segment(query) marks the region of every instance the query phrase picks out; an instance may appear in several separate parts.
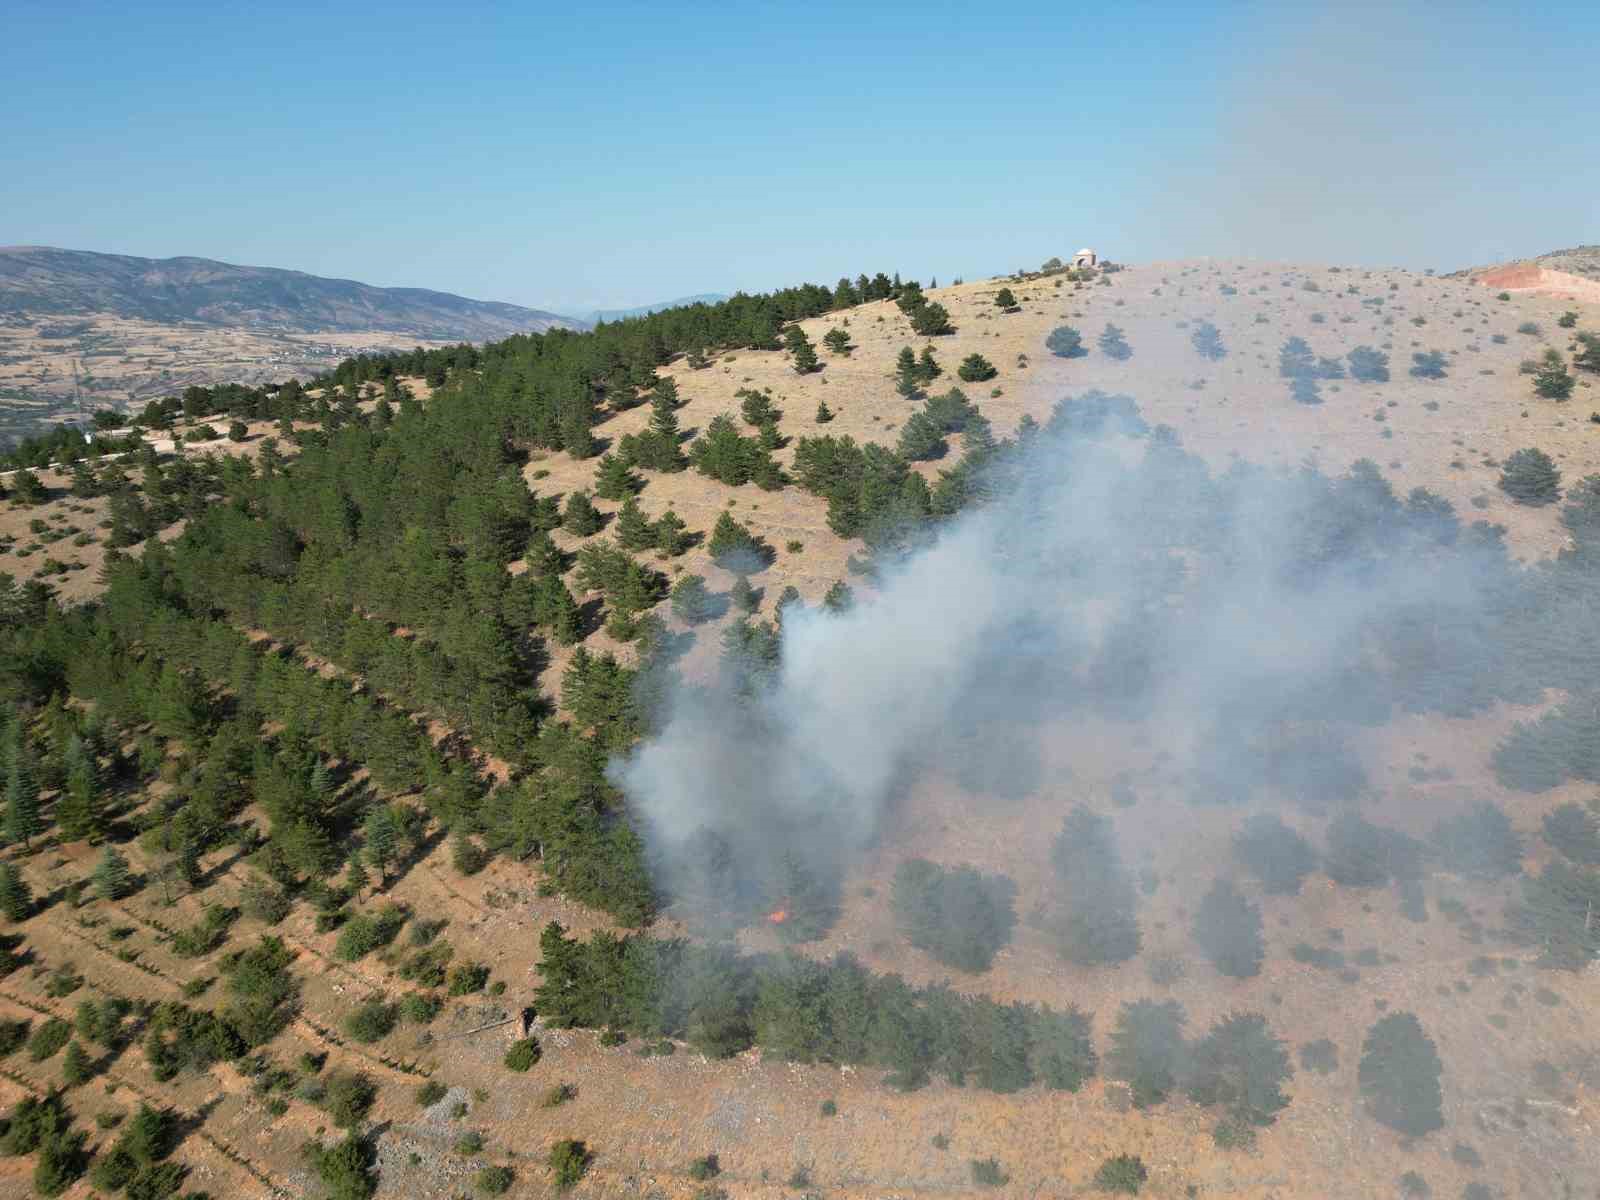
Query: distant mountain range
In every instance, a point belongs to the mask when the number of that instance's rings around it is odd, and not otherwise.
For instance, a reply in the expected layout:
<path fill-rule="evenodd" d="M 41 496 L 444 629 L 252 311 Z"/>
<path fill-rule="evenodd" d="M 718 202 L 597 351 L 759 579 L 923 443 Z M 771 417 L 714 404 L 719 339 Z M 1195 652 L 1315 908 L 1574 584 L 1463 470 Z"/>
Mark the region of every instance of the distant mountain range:
<path fill-rule="evenodd" d="M 714 293 L 704 293 L 633 308 L 596 310 L 589 315 L 588 322 L 594 324 L 644 316 L 671 308 L 692 305 L 697 303 L 714 304 L 729 298 L 726 294 Z"/>
<path fill-rule="evenodd" d="M 587 323 L 553 313 L 418 288 L 385 288 L 282 269 L 234 265 L 196 257 L 156 259 L 45 247 L 0 247 L 0 316 L 26 317 L 108 315 L 165 324 L 196 323 L 213 327 L 305 333 L 392 332 L 430 341 L 482 341 L 558 327 L 585 328 Z"/>

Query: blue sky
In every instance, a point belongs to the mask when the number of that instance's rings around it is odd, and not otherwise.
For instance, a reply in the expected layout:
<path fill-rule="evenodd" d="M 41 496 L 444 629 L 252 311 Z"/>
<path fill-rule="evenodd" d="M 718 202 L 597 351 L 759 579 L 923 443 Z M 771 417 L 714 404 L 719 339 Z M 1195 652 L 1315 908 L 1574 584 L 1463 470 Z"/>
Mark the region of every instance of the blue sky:
<path fill-rule="evenodd" d="M 573 311 L 885 269 L 924 279 L 990 274 L 1090 245 L 1119 260 L 1223 255 L 1453 268 L 1600 239 L 1600 93 L 1589 57 L 1600 34 L 1600 5 L 1554 1 L 1524 12 L 1478 4 L 1101 4 L 510 5 L 90 4 L 12 0 L 5 12 L 7 114 L 0 130 L 0 240 L 158 256 L 192 254 Z"/>

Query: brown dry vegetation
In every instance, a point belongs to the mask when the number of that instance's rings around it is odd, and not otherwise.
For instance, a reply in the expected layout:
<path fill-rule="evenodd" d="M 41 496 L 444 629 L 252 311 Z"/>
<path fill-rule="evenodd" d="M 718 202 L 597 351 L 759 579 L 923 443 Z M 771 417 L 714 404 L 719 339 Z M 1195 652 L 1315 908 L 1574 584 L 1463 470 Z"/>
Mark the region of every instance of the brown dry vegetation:
<path fill-rule="evenodd" d="M 1214 876 L 1242 878 L 1228 849 L 1240 812 L 1187 806 L 1164 750 L 1143 728 L 1083 722 L 1048 734 L 1046 786 L 1023 801 L 967 794 L 950 781 L 928 778 L 897 803 L 879 848 L 850 876 L 842 920 L 812 954 L 850 949 L 872 968 L 1012 999 L 1091 1010 L 1102 1052 L 1120 1002 L 1169 994 L 1186 1005 L 1191 1036 L 1230 1010 L 1259 1010 L 1292 1046 L 1327 1037 L 1340 1052 L 1333 1074 L 1296 1073 L 1290 1107 L 1250 1152 L 1219 1152 L 1210 1139 L 1215 1114 L 1177 1099 L 1145 1115 L 1127 1111 L 1123 1088 L 1098 1078 L 1080 1093 L 993 1094 L 937 1084 L 903 1097 L 868 1073 L 763 1062 L 755 1052 L 721 1063 L 687 1052 L 642 1059 L 631 1045 L 602 1049 L 593 1033 L 540 1030 L 545 1056 L 527 1075 L 500 1066 L 514 1023 L 467 1036 L 491 1003 L 515 1015 L 535 987 L 538 931 L 551 918 L 582 934 L 606 921 L 541 889 L 536 867 L 499 860 L 474 878 L 459 877 L 438 845 L 367 906 L 396 898 L 422 917 L 445 917 L 457 957 L 489 964 L 505 995 L 456 1000 L 427 1031 L 405 1025 L 370 1049 L 323 1038 L 367 995 L 408 991 L 380 956 L 341 965 L 302 907 L 279 930 L 298 954 L 303 1016 L 270 1049 L 281 1066 L 308 1050 L 377 1080 L 384 1197 L 465 1194 L 475 1165 L 509 1160 L 519 1171 L 511 1196 L 548 1195 L 544 1153 L 560 1137 L 587 1138 L 598 1154 L 578 1195 L 693 1196 L 689 1160 L 716 1152 L 731 1196 L 799 1195 L 784 1182 L 801 1163 L 825 1196 L 1085 1195 L 1104 1156 L 1136 1152 L 1150 1168 L 1149 1196 L 1392 1197 L 1401 1172 L 1417 1170 L 1443 1198 L 1480 1179 L 1508 1198 L 1589 1194 L 1599 1176 L 1600 1067 L 1591 1049 L 1600 1011 L 1593 975 L 1543 971 L 1493 937 L 1505 894 L 1438 873 L 1427 880 L 1428 921 L 1403 920 L 1393 892 L 1340 890 L 1314 874 L 1300 897 L 1261 897 L 1269 954 L 1261 975 L 1241 982 L 1220 977 L 1190 947 L 1189 916 Z M 999 280 L 935 289 L 959 331 L 933 342 L 948 387 L 960 358 L 977 350 L 1000 368 L 994 382 L 963 386 L 1004 437 L 1026 413 L 1042 420 L 1058 397 L 1093 387 L 1133 394 L 1149 422 L 1169 424 L 1218 471 L 1235 456 L 1291 468 L 1311 454 L 1330 472 L 1371 457 L 1402 493 L 1423 485 L 1449 498 L 1463 517 L 1503 523 L 1517 555 L 1537 559 L 1563 544 L 1554 510 L 1513 506 L 1497 488 L 1498 462 L 1525 445 L 1550 452 L 1569 482 L 1600 469 L 1599 404 L 1586 381 L 1566 405 L 1535 399 L 1518 361 L 1569 339 L 1554 322 L 1573 302 L 1530 293 L 1505 303 L 1468 281 L 1388 272 L 1200 262 L 1130 267 L 1103 286 L 1012 281 L 1023 311 L 1001 315 L 992 304 Z M 783 354 L 737 350 L 698 372 L 674 363 L 686 432 L 736 408 L 738 388 L 770 389 L 787 438 L 813 434 L 819 400 L 838 414 L 822 431 L 893 443 L 908 409 L 889 379 L 897 351 L 924 345 L 887 301 L 803 323 L 813 342 L 845 318 L 856 350 L 801 378 Z M 203 898 L 182 895 L 170 909 L 154 884 L 119 906 L 52 904 L 25 926 L 39 963 L 0 982 L 0 1010 L 13 1017 L 72 1010 L 44 995 L 44 967 L 72 961 L 95 988 L 160 1000 L 214 969 L 171 955 L 162 932 L 197 920 Z M 1530 867 L 1542 859 L 1538 817 L 1589 789 L 1572 783 L 1535 798 L 1504 791 L 1487 768 L 1488 753 L 1518 712 L 1505 708 L 1471 720 L 1400 717 L 1363 745 L 1380 821 L 1423 837 L 1438 817 L 1481 798 L 1502 804 L 1528 839 Z M 1076 802 L 1115 816 L 1129 865 L 1146 877 L 1144 954 L 1117 969 L 1069 967 L 1026 916 L 1049 899 L 1047 840 Z M 196 1187 L 217 1195 L 312 1194 L 297 1148 L 324 1119 L 300 1102 L 274 1120 L 231 1067 L 178 1079 L 163 1100 L 209 1116 L 179 1151 Z M 899 938 L 886 903 L 896 863 L 912 855 L 1006 872 L 1019 886 L 1017 936 L 983 976 L 953 974 Z M 652 519 L 671 506 L 699 533 L 727 506 L 777 550 L 776 564 L 757 578 L 767 616 L 787 584 L 816 601 L 858 548 L 828 531 L 823 502 L 800 491 L 726 487 L 689 472 L 650 478 L 639 501 Z M 1363 1033 L 1383 1009 L 1416 1011 L 1445 1060 L 1445 1130 L 1409 1145 L 1365 1116 L 1354 1079 Z M 1292 334 L 1327 356 L 1367 343 L 1390 351 L 1392 382 L 1324 384 L 1322 406 L 1295 405 L 1277 371 L 1277 348 Z M 100 1080 L 71 1094 L 80 1117 L 132 1106 L 134 1086 L 154 1091 L 133 1048 Z M 65 540 L 24 560 L 9 550 L 0 568 L 26 575 L 43 552 L 87 566 L 59 584 L 65 598 L 89 598 L 102 549 Z M 0 531 L 25 544 L 32 518 L 95 530 L 103 501 L 0 510 Z M 35 894 L 48 894 L 89 869 L 88 848 L 66 845 L 24 860 Z M 594 464 L 549 454 L 530 461 L 524 475 L 541 494 L 592 486 Z M 59 1080 L 59 1058 L 37 1065 L 18 1054 L 4 1063 L 0 1103 Z M 1298 964 L 1288 953 L 1297 942 L 1339 946 L 1359 978 Z M 375 1059 L 412 1062 L 453 1091 L 426 1113 L 411 1101 L 418 1078 Z M 1078 327 L 1090 351 L 1075 361 L 1051 358 L 1043 339 L 1058 324 Z M 1188 344 L 1193 322 L 1217 324 L 1230 355 L 1209 364 Z M 998 1193 L 973 1187 L 967 1161 L 995 1155 L 1012 1178 Z M 1447 380 L 1408 378 L 1411 352 L 1438 349 L 1450 356 Z M 663 569 L 701 573 L 718 592 L 732 582 L 698 547 Z M 1161 952 L 1183 956 L 1188 974 L 1170 989 L 1150 982 L 1147 961 Z M 1134 356 L 1116 363 L 1092 348 L 1107 321 L 1122 327 Z M 1479 941 L 1437 907 L 1460 898 L 1489 932 Z M 611 417 L 596 433 L 610 441 L 647 423 L 646 408 Z M 203 900 L 231 902 L 243 875 L 218 854 L 222 875 Z M 481 1131 L 486 1151 L 464 1158 L 450 1147 L 463 1129 Z M 1140 799 L 1129 809 L 1112 805 L 1111 782 L 1125 776 Z M 539 1097 L 560 1082 L 576 1085 L 575 1099 L 547 1110 Z M 1471 1143 L 1485 1163 L 1469 1169 L 1451 1158 L 1455 1142 Z M 1563 1073 L 1554 1092 L 1533 1082 L 1540 1060 Z M 260 932 L 246 919 L 229 936 L 237 948 Z M 567 655 L 557 654 L 544 683 L 553 694 Z M 770 933 L 751 931 L 746 945 L 773 949 Z M 0 1192 L 22 1194 L 23 1177 L 8 1173 Z"/>
<path fill-rule="evenodd" d="M 80 395 L 85 408 L 123 407 L 181 392 L 185 387 L 230 382 L 253 384 L 305 376 L 330 368 L 352 354 L 447 344 L 380 330 L 366 333 L 306 333 L 193 324 L 164 324 L 104 314 L 37 318 L 18 316 L 0 318 L 0 432 L 28 432 L 51 420 L 76 420 L 76 400 Z M 73 375 L 75 361 L 80 371 L 76 390 Z"/>

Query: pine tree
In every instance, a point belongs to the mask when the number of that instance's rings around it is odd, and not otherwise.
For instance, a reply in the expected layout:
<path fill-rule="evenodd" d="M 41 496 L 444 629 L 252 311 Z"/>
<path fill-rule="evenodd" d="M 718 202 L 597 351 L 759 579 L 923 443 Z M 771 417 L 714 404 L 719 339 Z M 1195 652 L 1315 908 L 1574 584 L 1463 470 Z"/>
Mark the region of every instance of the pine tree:
<path fill-rule="evenodd" d="M 1406 1011 L 1386 1016 L 1371 1027 L 1364 1042 L 1358 1073 L 1359 1084 L 1370 1114 L 1380 1122 L 1414 1138 L 1444 1127 L 1440 1079 L 1443 1067 L 1433 1042 L 1426 1034 L 1416 1016 Z"/>
<path fill-rule="evenodd" d="M 674 615 L 689 624 L 698 624 L 711 614 L 711 601 L 702 576 L 690 574 L 682 576 L 673 587 L 671 594 L 671 604 Z"/>
<path fill-rule="evenodd" d="M 1054 329 L 1046 340 L 1046 347 L 1057 357 L 1070 358 L 1082 356 L 1084 353 L 1081 334 L 1071 326 L 1059 326 Z"/>
<path fill-rule="evenodd" d="M 910 346 L 904 346 L 897 357 L 895 372 L 897 393 L 907 399 L 914 399 L 920 393 L 920 377 L 915 353 Z"/>
<path fill-rule="evenodd" d="M 1317 371 L 1316 358 L 1308 343 L 1300 337 L 1290 337 L 1281 345 L 1279 353 L 1279 373 L 1281 377 L 1291 379 L 1314 378 Z"/>
<path fill-rule="evenodd" d="M 1572 365 L 1577 369 L 1592 373 L 1600 373 L 1600 334 L 1585 332 L 1577 335 L 1579 350 L 1574 356 Z"/>
<path fill-rule="evenodd" d="M 818 424 L 824 424 L 829 422 L 833 419 L 835 414 L 828 407 L 825 402 L 819 401 L 818 407 L 815 415 L 815 419 Z"/>
<path fill-rule="evenodd" d="M 308 789 L 319 812 L 326 812 L 330 807 L 336 788 L 336 783 L 330 770 L 324 760 L 318 759 L 314 765 L 309 777 Z"/>
<path fill-rule="evenodd" d="M 569 496 L 563 518 L 563 527 L 567 532 L 579 537 L 587 537 L 598 531 L 601 526 L 601 516 L 594 506 L 587 492 L 579 490 Z"/>
<path fill-rule="evenodd" d="M 925 337 L 942 336 L 953 332 L 948 312 L 940 303 L 926 302 L 913 309 L 910 315 L 912 329 L 915 334 Z"/>
<path fill-rule="evenodd" d="M 102 900 L 113 901 L 123 898 L 133 890 L 133 876 L 127 861 L 114 846 L 106 845 L 92 875 L 96 893 Z"/>
<path fill-rule="evenodd" d="M 1009 287 L 1002 287 L 996 294 L 994 298 L 995 305 L 1003 311 L 1010 312 L 1018 307 L 1016 299 Z"/>
<path fill-rule="evenodd" d="M 1215 325 L 1207 321 L 1201 321 L 1191 334 L 1191 342 L 1197 352 L 1208 361 L 1219 361 L 1226 357 L 1227 352 L 1220 333 Z"/>
<path fill-rule="evenodd" d="M 635 496 L 629 494 L 617 514 L 615 524 L 615 532 L 618 540 L 625 550 L 636 551 L 654 547 L 657 543 L 656 530 L 645 517 Z"/>
<path fill-rule="evenodd" d="M 1533 379 L 1535 393 L 1542 398 L 1564 401 L 1570 397 L 1576 383 L 1559 351 L 1552 349 L 1546 351 Z"/>
<path fill-rule="evenodd" d="M 360 856 L 352 856 L 349 860 L 346 873 L 346 883 L 354 899 L 359 902 L 363 893 L 370 884 L 370 877 L 363 864 Z"/>
<path fill-rule="evenodd" d="M 1113 324 L 1108 323 L 1097 340 L 1097 346 L 1102 353 L 1116 361 L 1123 361 L 1131 357 L 1132 352 L 1123 335 L 1123 331 Z"/>
<path fill-rule="evenodd" d="M 63 791 L 56 805 L 56 818 L 64 840 L 96 839 L 103 835 L 106 823 L 105 804 L 100 783 L 98 764 L 94 753 L 81 738 L 75 736 L 69 741 L 65 756 L 67 774 Z"/>
<path fill-rule="evenodd" d="M 12 756 L 7 789 L 7 804 L 4 823 L 6 836 L 11 842 L 22 842 L 26 850 L 31 850 L 31 839 L 41 833 L 44 827 L 39 810 L 39 791 L 31 751 L 20 725 L 13 731 Z"/>
<path fill-rule="evenodd" d="M 1203 899 L 1195 918 L 1193 936 L 1213 965 L 1223 974 L 1237 978 L 1251 977 L 1259 973 L 1264 955 L 1260 910 L 1236 891 L 1232 884 L 1224 880 L 1218 880 Z"/>
<path fill-rule="evenodd" d="M 957 370 L 957 374 L 963 381 L 972 382 L 986 381 L 997 376 L 997 369 L 982 354 L 974 353 L 963 359 Z"/>
<path fill-rule="evenodd" d="M 1349 372 L 1352 378 L 1365 382 L 1386 382 L 1390 379 L 1389 364 L 1389 355 L 1370 346 L 1363 345 L 1355 348 L 1346 356 L 1349 363 Z"/>
<path fill-rule="evenodd" d="M 74 1039 L 67 1046 L 62 1065 L 62 1076 L 64 1084 L 69 1088 L 80 1086 L 90 1080 L 93 1074 L 93 1064 L 78 1042 Z"/>
<path fill-rule="evenodd" d="M 939 377 L 942 373 L 942 369 L 937 362 L 931 346 L 925 346 L 920 354 L 917 365 L 918 378 L 924 383 L 930 383 Z"/>
<path fill-rule="evenodd" d="M 758 598 L 747 576 L 742 574 L 737 577 L 730 591 L 730 602 L 737 611 L 747 614 L 754 613 L 758 605 Z"/>
<path fill-rule="evenodd" d="M 805 336 L 803 331 L 799 331 L 799 337 L 791 348 L 793 368 L 796 373 L 802 375 L 814 372 L 819 368 L 820 363 L 814 347 Z M 798 332 L 798 326 L 790 327 Z"/>
<path fill-rule="evenodd" d="M 638 481 L 631 471 L 627 462 L 619 456 L 607 453 L 600 457 L 596 473 L 595 494 L 604 499 L 619 501 L 635 492 Z"/>
<path fill-rule="evenodd" d="M 1542 451 L 1535 448 L 1525 448 L 1515 452 L 1504 460 L 1499 485 L 1516 503 L 1535 506 L 1551 503 L 1560 497 L 1561 474 L 1551 458 Z"/>
<path fill-rule="evenodd" d="M 16 866 L 9 862 L 0 863 L 0 913 L 13 922 L 20 922 L 28 918 L 32 911 L 33 905 L 30 888 Z"/>
<path fill-rule="evenodd" d="M 830 328 L 824 336 L 823 340 L 826 346 L 836 355 L 847 356 L 851 348 L 850 337 L 847 331 L 838 326 Z"/>
<path fill-rule="evenodd" d="M 452 864 L 457 873 L 465 877 L 475 875 L 487 865 L 488 855 L 468 834 L 464 826 L 458 826 L 452 831 L 451 840 Z"/>
<path fill-rule="evenodd" d="M 1123 1004 L 1113 1033 L 1112 1046 L 1106 1057 L 1107 1074 L 1130 1084 L 1134 1106 L 1141 1109 L 1160 1103 L 1177 1084 L 1184 1044 L 1182 1029 L 1186 1017 L 1178 1002 L 1142 1000 Z"/>
<path fill-rule="evenodd" d="M 654 524 L 652 532 L 653 543 L 658 549 L 663 558 L 675 557 L 685 552 L 688 547 L 687 526 L 675 511 L 669 508 Z"/>
<path fill-rule="evenodd" d="M 397 860 L 399 852 L 400 833 L 393 809 L 388 804 L 380 804 L 369 811 L 363 823 L 364 853 L 367 862 L 379 872 L 380 886 L 386 888 L 389 868 Z"/>

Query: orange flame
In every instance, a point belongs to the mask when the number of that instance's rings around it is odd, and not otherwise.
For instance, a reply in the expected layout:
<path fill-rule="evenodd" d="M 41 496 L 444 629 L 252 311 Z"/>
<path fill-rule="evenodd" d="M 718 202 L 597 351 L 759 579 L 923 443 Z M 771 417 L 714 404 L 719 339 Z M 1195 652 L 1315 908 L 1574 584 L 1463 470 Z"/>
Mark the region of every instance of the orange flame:
<path fill-rule="evenodd" d="M 767 915 L 767 920 L 771 923 L 776 925 L 784 923 L 789 918 L 786 909 L 780 908 Z"/>

